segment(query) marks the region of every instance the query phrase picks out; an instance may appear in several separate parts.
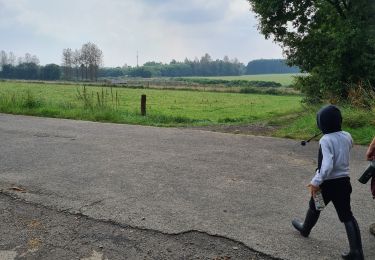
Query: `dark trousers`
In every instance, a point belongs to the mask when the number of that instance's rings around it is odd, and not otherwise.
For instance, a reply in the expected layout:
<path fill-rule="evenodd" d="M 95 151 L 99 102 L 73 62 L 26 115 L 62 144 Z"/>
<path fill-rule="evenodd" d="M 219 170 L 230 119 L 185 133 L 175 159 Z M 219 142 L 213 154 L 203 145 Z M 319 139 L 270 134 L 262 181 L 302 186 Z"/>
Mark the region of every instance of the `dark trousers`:
<path fill-rule="evenodd" d="M 337 213 L 339 218 L 341 222 L 346 222 L 350 221 L 353 217 L 350 204 L 350 197 L 352 190 L 352 188 L 349 177 L 344 177 L 336 179 L 324 181 L 320 186 L 323 198 L 326 205 L 332 201 Z M 314 201 L 312 197 L 311 198 L 309 204 L 310 209 L 314 211 L 314 212 L 318 214 L 321 212 L 316 210 Z"/>

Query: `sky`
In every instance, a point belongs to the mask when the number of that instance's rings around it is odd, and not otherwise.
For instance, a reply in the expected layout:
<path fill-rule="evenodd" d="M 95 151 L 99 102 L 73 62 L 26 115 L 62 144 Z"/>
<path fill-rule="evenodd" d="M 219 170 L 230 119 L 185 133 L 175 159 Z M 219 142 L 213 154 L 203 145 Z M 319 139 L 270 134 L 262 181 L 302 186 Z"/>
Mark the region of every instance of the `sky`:
<path fill-rule="evenodd" d="M 173 59 L 181 62 L 186 58 L 191 60 L 202 57 L 206 52 L 214 59 L 222 59 L 225 55 L 231 59 L 236 58 L 245 64 L 254 59 L 282 58 L 282 49 L 271 40 L 266 40 L 257 29 L 257 21 L 255 15 L 251 12 L 249 3 L 245 0 L 87 0 L 0 0 L 0 50 L 13 53 L 18 57 L 28 53 L 38 57 L 42 65 L 52 63 L 61 64 L 63 48 L 79 49 L 84 43 L 91 42 L 96 44 L 103 52 L 104 66 L 109 67 L 128 65 L 133 66 L 137 65 L 137 51 L 139 66 L 148 61 L 168 63 Z"/>

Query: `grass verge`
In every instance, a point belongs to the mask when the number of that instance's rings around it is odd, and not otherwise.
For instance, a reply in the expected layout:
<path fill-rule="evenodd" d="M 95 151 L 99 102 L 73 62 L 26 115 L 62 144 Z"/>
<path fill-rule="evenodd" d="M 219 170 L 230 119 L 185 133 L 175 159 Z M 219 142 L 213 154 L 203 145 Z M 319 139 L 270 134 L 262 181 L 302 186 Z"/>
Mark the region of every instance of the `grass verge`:
<path fill-rule="evenodd" d="M 353 108 L 349 106 L 340 106 L 343 118 L 343 130 L 349 132 L 352 136 L 356 144 L 366 145 L 369 144 L 375 135 L 375 110 L 370 111 L 361 109 Z M 280 125 L 280 128 L 273 135 L 278 137 L 298 139 L 305 139 L 319 132 L 316 123 L 316 114 L 320 107 L 316 106 L 308 106 L 304 108 L 303 112 L 297 114 L 293 117 L 287 118 L 281 122 L 279 119 L 269 121 L 270 124 Z"/>
<path fill-rule="evenodd" d="M 0 82 L 0 112 L 5 113 L 84 120 L 157 126 L 232 126 L 258 124 L 269 126 L 275 126 L 276 131 L 268 133 L 273 136 L 288 138 L 304 139 L 318 132 L 316 125 L 316 113 L 320 107 L 302 106 L 300 96 L 283 96 L 252 94 L 206 92 L 192 91 L 181 91 L 146 89 L 106 88 L 94 86 L 83 87 L 78 85 L 69 85 L 44 83 L 10 82 Z M 343 114 L 343 129 L 351 133 L 356 144 L 368 144 L 375 135 L 375 111 L 362 110 L 346 106 L 341 107 Z M 140 116 L 140 98 L 142 94 L 147 94 L 147 116 Z"/>

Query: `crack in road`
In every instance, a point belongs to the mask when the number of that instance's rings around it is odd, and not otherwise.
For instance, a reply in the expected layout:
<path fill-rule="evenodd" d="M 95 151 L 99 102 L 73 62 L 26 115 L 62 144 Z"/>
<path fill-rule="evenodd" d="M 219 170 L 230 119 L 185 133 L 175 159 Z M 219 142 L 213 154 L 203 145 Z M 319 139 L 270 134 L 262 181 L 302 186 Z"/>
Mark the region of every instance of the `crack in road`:
<path fill-rule="evenodd" d="M 130 258 L 144 256 L 148 259 L 177 259 L 193 259 L 189 256 L 195 256 L 199 259 L 278 259 L 254 250 L 250 248 L 243 243 L 223 236 L 210 234 L 199 230 L 191 230 L 175 233 L 167 233 L 157 230 L 135 227 L 108 219 L 104 220 L 95 219 L 81 212 L 75 213 L 59 210 L 55 208 L 41 204 L 28 201 L 18 197 L 16 193 L 0 190 L 0 200 L 11 200 L 5 208 L 9 209 L 6 216 L 0 214 L 0 220 L 3 224 L 6 217 L 5 222 L 17 221 L 20 208 L 31 208 L 33 213 L 29 216 L 22 209 L 23 218 L 35 218 L 36 211 L 43 211 L 43 230 L 33 229 L 25 234 L 37 238 L 43 241 L 43 246 L 34 252 L 26 251 L 24 244 L 18 251 L 24 250 L 23 254 L 31 254 L 31 259 L 49 259 L 54 252 L 68 251 L 67 256 L 71 255 L 88 256 L 92 250 L 101 249 L 108 259 L 123 259 L 123 254 L 127 252 Z M 17 240 L 19 238 L 5 238 L 0 238 L 0 250 L 15 248 L 11 242 L 8 246 L 4 246 L 4 242 Z M 57 233 L 50 235 L 57 240 L 52 242 L 44 237 L 47 232 Z M 101 199 L 84 206 L 91 206 L 96 205 L 105 199 Z M 53 218 L 64 219 L 55 224 Z M 66 228 L 65 233 L 58 230 Z M 15 215 L 10 219 L 9 213 Z M 124 252 L 127 246 L 129 251 Z M 12 212 L 13 206 L 15 210 Z"/>

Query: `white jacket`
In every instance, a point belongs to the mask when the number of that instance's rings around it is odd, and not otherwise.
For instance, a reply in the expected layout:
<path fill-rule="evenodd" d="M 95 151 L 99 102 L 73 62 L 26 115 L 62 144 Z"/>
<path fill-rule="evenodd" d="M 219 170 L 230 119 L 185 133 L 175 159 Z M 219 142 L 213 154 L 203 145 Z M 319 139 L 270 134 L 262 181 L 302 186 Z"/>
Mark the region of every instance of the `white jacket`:
<path fill-rule="evenodd" d="M 323 135 L 319 142 L 322 152 L 323 157 L 320 169 L 317 169 L 316 173 L 311 182 L 312 185 L 317 186 L 321 185 L 325 180 L 335 179 L 349 176 L 349 169 L 350 151 L 353 146 L 353 140 L 351 136 L 348 132 L 342 131 L 331 133 Z"/>

